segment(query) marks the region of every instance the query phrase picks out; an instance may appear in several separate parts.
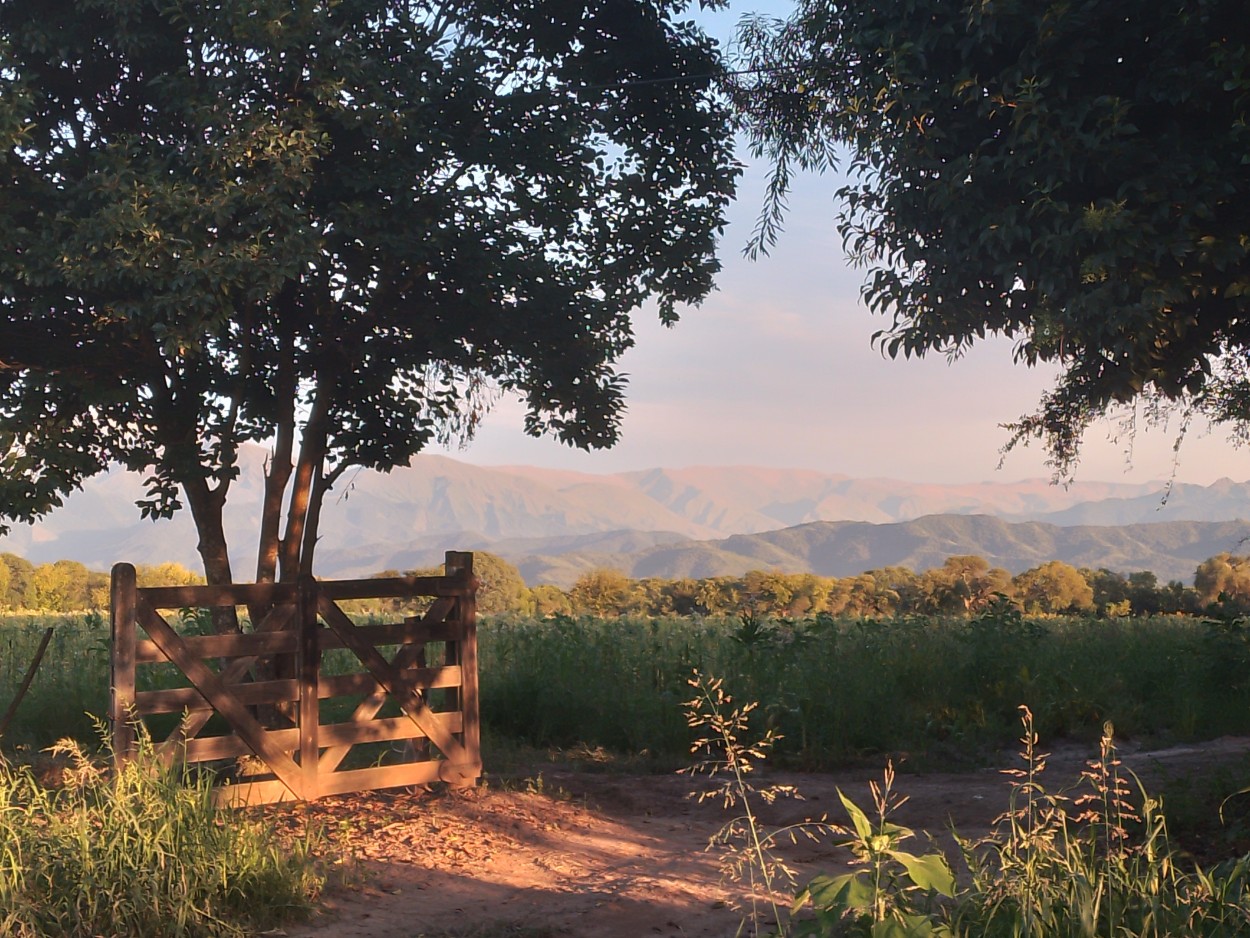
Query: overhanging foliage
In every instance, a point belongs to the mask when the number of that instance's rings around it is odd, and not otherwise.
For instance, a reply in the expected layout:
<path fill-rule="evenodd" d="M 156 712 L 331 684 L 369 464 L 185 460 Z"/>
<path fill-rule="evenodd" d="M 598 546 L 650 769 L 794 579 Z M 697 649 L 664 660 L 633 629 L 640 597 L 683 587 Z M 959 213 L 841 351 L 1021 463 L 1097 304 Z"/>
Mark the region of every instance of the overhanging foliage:
<path fill-rule="evenodd" d="M 1246 357 L 1250 347 L 1250 26 L 1241 2 L 1214 0 L 949 3 L 931 0 L 831 3 L 802 0 L 789 21 L 747 20 L 741 36 L 747 66 L 759 70 L 739 88 L 739 100 L 757 152 L 773 160 L 775 174 L 755 244 L 765 249 L 778 234 L 791 175 L 795 168 L 828 168 L 848 152 L 851 181 L 838 190 L 838 227 L 853 258 L 870 269 L 863 293 L 868 306 L 890 320 L 876 339 L 889 356 L 957 355 L 991 333 L 1013 337 L 1018 362 L 1059 364 L 1062 375 L 1035 412 L 1016 425 L 1013 441 L 1043 437 L 1059 474 L 1071 473 L 1085 427 L 1118 406 L 1141 400 L 1156 414 L 1176 405 L 1229 423 L 1243 437 L 1250 418 Z"/>
<path fill-rule="evenodd" d="M 726 111 L 710 90 L 721 63 L 714 43 L 679 16 L 686 2 L 545 2 L 365 0 L 6 0 L 0 17 L 0 518 L 32 520 L 59 504 L 63 494 L 112 463 L 152 472 L 144 514 L 167 517 L 185 498 L 197 522 L 209 582 L 232 580 L 220 519 L 242 441 L 274 441 L 259 535 L 258 580 L 310 570 L 321 499 L 348 466 L 385 469 L 404 464 L 435 437 L 470 434 L 492 393 L 515 390 L 528 404 L 526 428 L 583 448 L 609 446 L 617 437 L 625 383 L 614 363 L 632 343 L 630 314 L 652 300 L 666 323 L 710 292 L 716 239 L 735 180 Z"/>

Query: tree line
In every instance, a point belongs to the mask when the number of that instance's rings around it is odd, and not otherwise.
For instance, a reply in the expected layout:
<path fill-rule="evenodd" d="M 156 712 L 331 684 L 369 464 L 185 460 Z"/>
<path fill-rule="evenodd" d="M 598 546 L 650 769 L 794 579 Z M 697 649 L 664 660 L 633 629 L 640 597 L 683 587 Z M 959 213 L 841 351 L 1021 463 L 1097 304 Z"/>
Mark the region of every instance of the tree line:
<path fill-rule="evenodd" d="M 477 607 L 481 614 L 644 616 L 731 615 L 750 614 L 791 617 L 814 616 L 977 615 L 994 603 L 1010 603 L 1027 614 L 1088 614 L 1111 617 L 1206 613 L 1215 610 L 1236 615 L 1250 613 L 1250 557 L 1222 553 L 1197 565 L 1192 587 L 1179 581 L 1162 582 L 1150 571 L 1122 573 L 1103 568 L 1078 568 L 1062 561 L 1050 561 L 1015 575 L 977 555 L 952 556 L 941 566 L 918 573 L 896 565 L 845 577 L 757 570 L 740 575 L 703 578 L 631 578 L 615 569 L 593 569 L 581 575 L 568 590 L 547 583 L 528 587 L 517 567 L 494 553 L 476 552 L 474 570 L 480 582 Z M 109 576 L 70 559 L 36 565 L 12 553 L 0 554 L 0 610 L 61 612 L 108 607 Z M 138 586 L 203 584 L 204 577 L 176 563 L 136 566 Z M 387 612 L 383 605 L 361 600 L 356 612 Z M 442 574 L 441 567 L 404 571 L 413 575 Z M 397 576 L 401 571 L 387 570 L 375 576 Z"/>
<path fill-rule="evenodd" d="M 582 574 L 567 591 L 548 584 L 526 589 L 519 574 L 499 574 L 512 585 L 483 605 L 497 612 L 505 595 L 513 598 L 508 610 L 539 615 L 758 615 L 791 617 L 814 616 L 977 615 L 996 603 L 1008 603 L 1028 614 L 1085 614 L 1111 618 L 1171 614 L 1250 614 L 1250 557 L 1222 553 L 1197 565 L 1193 587 L 1179 581 L 1161 582 L 1152 571 L 1123 573 L 1103 568 L 1078 568 L 1062 561 L 1049 561 L 1015 575 L 977 555 L 951 556 L 942 566 L 917 573 L 906 567 L 890 566 L 843 578 L 755 570 L 741 575 L 697 579 L 631 578 L 616 570 L 598 569 Z M 511 565 L 494 557 L 486 569 Z"/>
<path fill-rule="evenodd" d="M 27 610 L 58 613 L 109 607 L 110 576 L 107 572 L 93 571 L 78 561 L 62 560 L 37 565 L 14 553 L 0 553 L 0 611 Z M 204 577 L 176 563 L 136 566 L 137 582 L 140 587 L 164 585 L 193 585 L 203 583 Z"/>
<path fill-rule="evenodd" d="M 692 579 L 631 579 L 613 570 L 595 570 L 582 575 L 568 591 L 556 597 L 549 586 L 531 592 L 536 613 L 675 615 L 726 615 L 749 614 L 790 617 L 814 616 L 977 615 L 996 603 L 1008 603 L 1028 614 L 1085 614 L 1109 617 L 1167 614 L 1199 614 L 1220 603 L 1250 612 L 1250 559 L 1222 554 L 1199 565 L 1193 588 L 1179 581 L 1163 583 L 1149 570 L 1125 574 L 1106 569 L 1078 568 L 1061 561 L 1051 561 L 1014 575 L 976 555 L 952 556 L 940 567 L 917 573 L 905 567 L 886 567 L 843 578 L 756 570 L 743 575 Z"/>

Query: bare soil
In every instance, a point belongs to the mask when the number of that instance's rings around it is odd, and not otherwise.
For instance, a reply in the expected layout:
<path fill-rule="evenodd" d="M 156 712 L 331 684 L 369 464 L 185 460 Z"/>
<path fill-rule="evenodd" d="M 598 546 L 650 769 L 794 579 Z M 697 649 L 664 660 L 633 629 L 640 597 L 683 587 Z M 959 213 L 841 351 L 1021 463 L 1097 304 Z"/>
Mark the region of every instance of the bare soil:
<path fill-rule="evenodd" d="M 689 793 L 710 788 L 708 779 L 683 775 L 624 775 L 545 765 L 528 780 L 504 786 L 493 782 L 465 792 L 392 791 L 337 798 L 280 812 L 278 822 L 295 828 L 309 821 L 326 826 L 341 864 L 313 922 L 285 929 L 290 938 L 491 938 L 701 936 L 720 938 L 736 933 L 747 888 L 723 875 L 717 850 L 707 850 L 709 841 L 731 815 L 716 802 L 697 803 Z M 895 789 L 909 797 L 894 819 L 951 846 L 950 829 L 970 838 L 987 834 L 1008 803 L 1010 779 L 997 769 L 958 774 L 898 774 Z M 839 789 L 868 809 L 870 769 L 829 774 L 768 773 L 752 778 L 756 784 L 794 785 L 804 800 L 781 800 L 761 810 L 762 823 L 772 828 L 826 815 L 836 822 L 846 820 L 836 795 Z M 1221 766 L 1245 768 L 1250 739 L 1227 738 L 1204 744 L 1149 752 L 1120 750 L 1124 764 L 1140 776 L 1149 790 L 1184 779 L 1206 779 Z M 846 850 L 802 840 L 782 851 L 800 880 L 846 867 Z M 1088 746 L 1067 746 L 1053 753 L 1046 771 L 1047 789 L 1054 791 L 1076 784 L 1090 754 Z M 1019 757 L 1006 754 L 1002 765 L 1019 764 Z"/>

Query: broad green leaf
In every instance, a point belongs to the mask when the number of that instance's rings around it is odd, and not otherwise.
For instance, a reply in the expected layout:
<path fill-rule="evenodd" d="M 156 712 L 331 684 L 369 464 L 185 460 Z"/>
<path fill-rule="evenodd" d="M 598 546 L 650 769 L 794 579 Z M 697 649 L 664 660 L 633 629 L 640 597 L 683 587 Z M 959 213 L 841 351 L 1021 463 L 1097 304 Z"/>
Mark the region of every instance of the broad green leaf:
<path fill-rule="evenodd" d="M 946 934 L 948 930 L 942 925 L 933 923 L 926 915 L 904 915 L 898 918 L 892 917 L 873 923 L 871 930 L 871 938 L 932 938 L 932 936 Z"/>
<path fill-rule="evenodd" d="M 871 825 L 863 811 L 839 789 L 837 789 L 838 796 L 849 816 L 860 840 L 866 842 L 870 841 L 873 834 Z"/>
<path fill-rule="evenodd" d="M 888 854 L 903 865 L 912 881 L 922 889 L 935 891 L 944 896 L 949 898 L 954 896 L 956 888 L 955 878 L 945 858 L 937 853 L 919 856 L 903 851 L 893 850 Z"/>
<path fill-rule="evenodd" d="M 861 912 L 871 909 L 873 902 L 873 889 L 864 870 L 834 876 L 823 875 L 815 877 L 798 895 L 791 910 L 797 913 L 808 901 L 817 911 L 835 911 L 850 910 Z"/>

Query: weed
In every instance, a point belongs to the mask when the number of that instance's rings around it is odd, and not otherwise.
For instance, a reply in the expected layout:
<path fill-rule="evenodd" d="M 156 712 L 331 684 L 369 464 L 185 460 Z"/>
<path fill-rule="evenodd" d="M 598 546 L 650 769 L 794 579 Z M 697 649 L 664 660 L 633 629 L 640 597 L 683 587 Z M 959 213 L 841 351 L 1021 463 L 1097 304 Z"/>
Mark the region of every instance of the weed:
<path fill-rule="evenodd" d="M 1170 844 L 1159 801 L 1148 796 L 1130 773 L 1127 778 L 1117 758 L 1111 724 L 1105 724 L 1097 759 L 1091 760 L 1082 775 L 1081 791 L 1073 796 L 1048 793 L 1041 782 L 1046 756 L 1038 751 L 1031 711 L 1021 707 L 1024 768 L 1009 770 L 1013 783 L 1011 806 L 990 836 L 964 848 L 973 884 L 954 909 L 952 920 L 956 934 L 1021 938 L 1055 938 L 1059 936 L 1127 936 L 1153 938 L 1176 935 L 1250 935 L 1250 921 L 1245 914 L 1246 860 L 1208 872 L 1196 867 L 1183 871 Z"/>
<path fill-rule="evenodd" d="M 895 792 L 893 766 L 888 763 L 881 783 L 871 783 L 874 818 L 839 791 L 851 827 L 816 824 L 820 836 L 838 835 L 853 859 L 850 872 L 817 876 L 796 894 L 788 914 L 775 901 L 776 890 L 794 881 L 793 871 L 772 851 L 781 832 L 768 832 L 760 823 L 751 799 L 770 800 L 791 790 L 753 787 L 746 779 L 773 746 L 772 730 L 754 745 L 740 742 L 755 704 L 734 707 L 721 681 L 696 674 L 691 683 L 699 693 L 686 707 L 690 725 L 707 731 L 694 751 L 711 753 L 692 770 L 726 774 L 724 783 L 699 798 L 717 797 L 742 811 L 711 842 L 726 851 L 727 872 L 748 886 L 751 903 L 742 920 L 758 936 L 764 926 L 781 936 L 895 938 L 1161 938 L 1184 935 L 1240 938 L 1250 935 L 1250 855 L 1209 869 L 1183 868 L 1169 842 L 1160 802 L 1148 796 L 1134 775 L 1120 764 L 1111 723 L 1104 723 L 1097 756 L 1087 763 L 1076 792 L 1050 793 L 1042 782 L 1048 756 L 1040 751 L 1032 711 L 1020 706 L 1022 765 L 1005 770 L 1011 781 L 1010 805 L 989 835 L 975 843 L 959 839 L 968 870 L 967 885 L 960 889 L 946 857 L 937 849 L 918 855 L 902 848 L 916 834 L 892 819 L 906 799 Z"/>
<path fill-rule="evenodd" d="M 800 797 L 794 787 L 786 785 L 755 786 L 747 779 L 765 759 L 778 738 L 771 728 L 752 744 L 741 739 L 749 730 L 749 714 L 758 706 L 755 701 L 737 707 L 725 692 L 722 679 L 702 676 L 697 670 L 689 680 L 697 695 L 685 704 L 688 726 L 703 734 L 692 743 L 691 753 L 700 758 L 683 773 L 722 777 L 714 788 L 693 794 L 697 801 L 719 800 L 724 808 L 740 811 L 723 825 L 709 841 L 709 849 L 720 849 L 722 869 L 727 878 L 747 888 L 747 906 L 738 908 L 743 915 L 738 933 L 765 934 L 761 929 L 776 927 L 777 934 L 786 935 L 788 916 L 778 897 L 783 889 L 791 892 L 795 883 L 794 873 L 774 849 L 782 838 L 792 840 L 800 835 L 816 838 L 830 831 L 829 825 L 815 821 L 767 832 L 757 816 L 755 798 L 769 804 L 781 797 Z"/>
<path fill-rule="evenodd" d="M 926 938 L 951 935 L 949 927 L 935 917 L 938 896 L 951 900 L 956 894 L 956 880 L 943 854 L 937 850 L 920 856 L 902 849 L 900 845 L 916 836 L 914 831 L 893 822 L 892 816 L 907 799 L 894 791 L 894 767 L 888 762 L 881 783 L 870 782 L 876 817 L 874 821 L 840 790 L 838 795 L 851 821 L 850 837 L 839 844 L 851 851 L 857 869 L 841 875 L 815 877 L 795 898 L 792 911 L 796 913 L 810 905 L 815 918 L 801 923 L 794 931 L 794 936 L 862 935 L 866 938 Z"/>

